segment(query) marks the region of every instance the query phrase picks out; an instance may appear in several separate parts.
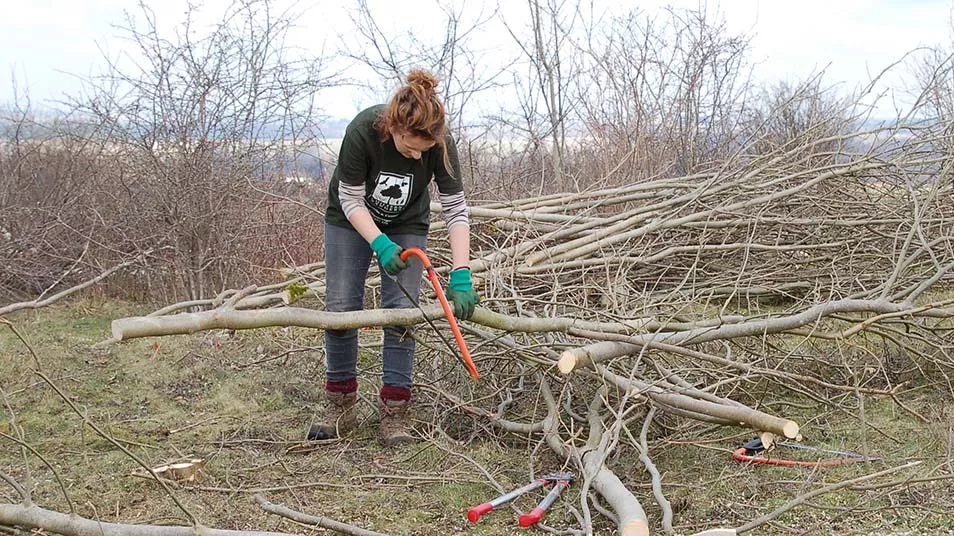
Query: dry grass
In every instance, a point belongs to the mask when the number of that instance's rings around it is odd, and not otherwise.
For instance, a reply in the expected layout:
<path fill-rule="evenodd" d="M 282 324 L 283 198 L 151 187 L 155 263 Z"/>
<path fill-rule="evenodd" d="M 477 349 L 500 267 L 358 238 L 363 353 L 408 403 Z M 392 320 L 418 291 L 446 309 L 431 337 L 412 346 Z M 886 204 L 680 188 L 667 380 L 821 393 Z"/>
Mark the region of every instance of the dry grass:
<path fill-rule="evenodd" d="M 304 528 L 263 513 L 252 500 L 253 491 L 262 491 L 270 501 L 389 534 L 431 535 L 527 533 L 516 526 L 517 512 L 506 508 L 470 525 L 464 517 L 468 508 L 496 495 L 483 470 L 506 488 L 524 483 L 531 473 L 558 470 L 561 462 L 533 438 L 501 437 L 421 390 L 417 416 L 419 430 L 431 441 L 389 450 L 376 442 L 373 402 L 379 368 L 372 345 L 362 359 L 362 427 L 346 439 L 295 451 L 321 398 L 321 333 L 298 328 L 235 333 L 215 332 L 153 340 L 134 340 L 102 353 L 90 347 L 104 338 L 112 318 L 145 312 L 127 303 L 85 300 L 8 317 L 36 351 L 43 369 L 96 423 L 152 467 L 200 456 L 208 461 L 200 482 L 175 488 L 175 495 L 208 527 L 306 532 Z M 846 397 L 828 409 L 800 400 L 776 402 L 770 407 L 802 421 L 808 444 L 880 456 L 880 461 L 821 470 L 741 465 L 732 460 L 731 451 L 750 436 L 748 432 L 671 420 L 652 437 L 651 454 L 664 477 L 664 489 L 675 510 L 677 532 L 683 535 L 713 526 L 738 526 L 820 486 L 920 459 L 923 465 L 900 476 L 937 476 L 954 474 L 954 412 L 947 392 L 926 385 L 898 399 L 931 422 L 923 424 L 891 399 Z M 6 408 L 0 421 L 4 433 L 13 434 L 11 415 L 28 443 L 53 464 L 81 516 L 123 523 L 186 524 L 186 518 L 152 480 L 137 476 L 137 464 L 91 430 L 34 372 L 34 363 L 27 350 L 5 326 L 0 335 L 0 375 Z M 954 479 L 872 490 L 845 490 L 819 497 L 753 532 L 760 534 L 945 534 L 954 529 Z M 69 509 L 51 471 L 31 454 L 24 458 L 18 445 L 0 437 L 0 470 L 31 486 L 37 504 L 60 512 Z M 609 462 L 641 500 L 655 527 L 661 526 L 646 472 L 627 447 Z M 578 495 L 572 492 L 554 506 L 545 520 L 557 529 L 577 528 Z M 517 501 L 516 510 L 527 512 L 542 494 Z M 595 515 L 598 534 L 612 534 L 612 524 Z M 2 487 L 0 502 L 17 502 L 12 488 Z M 778 456 L 812 455 L 780 448 Z"/>

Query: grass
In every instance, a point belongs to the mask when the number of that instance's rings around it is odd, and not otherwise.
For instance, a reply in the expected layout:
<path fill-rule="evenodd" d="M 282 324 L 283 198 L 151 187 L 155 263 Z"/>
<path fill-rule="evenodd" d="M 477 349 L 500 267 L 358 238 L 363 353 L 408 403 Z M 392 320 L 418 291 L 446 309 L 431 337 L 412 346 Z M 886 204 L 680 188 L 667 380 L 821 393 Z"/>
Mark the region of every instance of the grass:
<path fill-rule="evenodd" d="M 273 329 L 233 333 L 223 331 L 127 342 L 104 351 L 91 348 L 106 337 L 111 319 L 148 312 L 132 304 L 98 300 L 82 300 L 7 317 L 36 349 L 42 371 L 80 407 L 84 414 L 151 467 L 198 457 L 207 460 L 200 482 L 175 488 L 174 493 L 207 527 L 302 532 L 301 526 L 263 513 L 251 499 L 257 490 L 274 503 L 393 535 L 522 534 L 541 531 L 516 527 L 519 514 L 530 510 L 543 493 L 523 498 L 473 524 L 466 522 L 466 509 L 497 495 L 480 468 L 489 472 L 505 488 L 524 484 L 531 469 L 542 473 L 560 469 L 560 461 L 532 438 L 503 438 L 472 434 L 474 441 L 460 442 L 438 434 L 429 442 L 386 450 L 377 443 L 374 405 L 361 403 L 362 428 L 342 440 L 295 450 L 321 401 L 321 333 L 302 329 Z M 822 470 L 738 464 L 730 452 L 752 435 L 740 429 L 695 425 L 660 433 L 651 443 L 651 456 L 664 477 L 664 490 L 675 511 L 677 532 L 685 535 L 708 527 L 741 525 L 817 487 L 916 460 L 923 465 L 899 476 L 951 474 L 954 444 L 954 412 L 949 395 L 926 387 L 903 396 L 905 406 L 929 418 L 924 424 L 890 398 L 841 399 L 838 411 L 802 401 L 774 405 L 771 410 L 804 424 L 807 443 L 830 449 L 863 451 L 882 460 Z M 141 477 L 142 467 L 85 424 L 36 374 L 32 356 L 9 329 L 0 325 L 0 389 L 5 408 L 0 417 L 0 431 L 14 432 L 12 417 L 26 441 L 55 467 L 80 515 L 121 523 L 188 524 L 184 515 L 154 481 Z M 790 534 L 792 526 L 811 534 L 944 534 L 952 531 L 954 485 L 949 480 L 877 490 L 846 490 L 820 496 L 751 534 Z M 52 471 L 33 455 L 24 457 L 18 445 L 0 436 L 0 470 L 32 487 L 35 503 L 52 510 L 69 511 Z M 661 525 L 647 474 L 630 449 L 622 449 L 609 463 L 647 509 L 653 528 Z M 545 520 L 557 529 L 577 527 L 578 495 L 570 492 L 552 508 Z M 362 356 L 362 398 L 372 402 L 381 365 L 371 351 Z M 433 434 L 440 409 L 418 408 L 421 432 Z M 612 534 L 612 524 L 594 513 L 597 534 Z M 11 487 L 0 487 L 0 502 L 18 502 Z M 812 456 L 779 448 L 777 456 Z"/>

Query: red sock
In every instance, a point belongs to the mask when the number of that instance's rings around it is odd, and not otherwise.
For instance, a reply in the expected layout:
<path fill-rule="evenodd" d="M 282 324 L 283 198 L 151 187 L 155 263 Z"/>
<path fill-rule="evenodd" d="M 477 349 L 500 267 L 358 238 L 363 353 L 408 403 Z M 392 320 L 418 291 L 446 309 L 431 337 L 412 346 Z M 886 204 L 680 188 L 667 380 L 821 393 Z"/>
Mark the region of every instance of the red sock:
<path fill-rule="evenodd" d="M 411 396 L 411 389 L 402 387 L 383 385 L 380 391 L 380 398 L 383 400 L 398 400 L 403 401 L 410 400 Z"/>
<path fill-rule="evenodd" d="M 356 377 L 351 379 L 342 381 L 326 381 L 325 386 L 326 391 L 337 393 L 352 393 L 358 390 L 358 383 Z"/>

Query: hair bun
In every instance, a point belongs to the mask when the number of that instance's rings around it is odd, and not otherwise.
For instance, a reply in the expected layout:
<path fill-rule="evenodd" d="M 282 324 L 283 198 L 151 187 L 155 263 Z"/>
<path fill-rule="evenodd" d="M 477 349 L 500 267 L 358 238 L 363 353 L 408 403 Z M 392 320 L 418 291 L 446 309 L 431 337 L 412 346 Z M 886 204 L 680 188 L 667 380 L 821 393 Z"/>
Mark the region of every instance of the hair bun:
<path fill-rule="evenodd" d="M 434 75 L 422 69 L 412 69 L 407 76 L 407 82 L 408 86 L 416 86 L 428 94 L 436 93 L 436 87 L 439 81 Z"/>

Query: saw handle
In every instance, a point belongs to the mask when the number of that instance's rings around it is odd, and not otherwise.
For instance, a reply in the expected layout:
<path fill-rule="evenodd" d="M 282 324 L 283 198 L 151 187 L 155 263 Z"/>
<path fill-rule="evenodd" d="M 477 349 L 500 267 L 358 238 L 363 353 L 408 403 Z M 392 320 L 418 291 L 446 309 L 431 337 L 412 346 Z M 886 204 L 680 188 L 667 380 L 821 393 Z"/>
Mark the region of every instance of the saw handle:
<path fill-rule="evenodd" d="M 406 261 L 411 256 L 415 256 L 420 259 L 423 264 L 425 270 L 443 310 L 462 355 L 465 366 L 475 382 L 479 379 L 479 374 L 473 361 L 468 348 L 460 330 L 452 309 L 441 286 L 440 282 L 434 269 L 425 253 L 420 248 L 414 247 L 410 247 L 403 250 L 400 255 L 401 261 Z"/>

